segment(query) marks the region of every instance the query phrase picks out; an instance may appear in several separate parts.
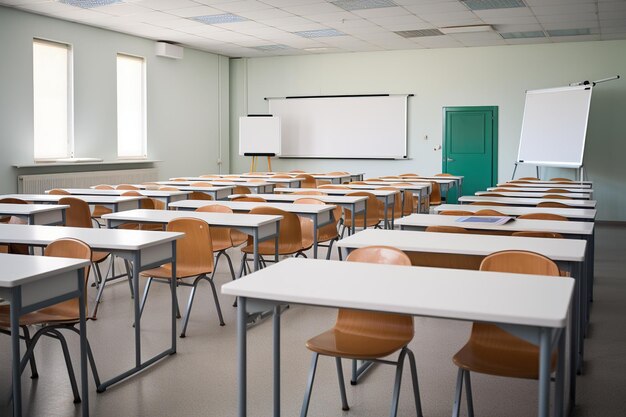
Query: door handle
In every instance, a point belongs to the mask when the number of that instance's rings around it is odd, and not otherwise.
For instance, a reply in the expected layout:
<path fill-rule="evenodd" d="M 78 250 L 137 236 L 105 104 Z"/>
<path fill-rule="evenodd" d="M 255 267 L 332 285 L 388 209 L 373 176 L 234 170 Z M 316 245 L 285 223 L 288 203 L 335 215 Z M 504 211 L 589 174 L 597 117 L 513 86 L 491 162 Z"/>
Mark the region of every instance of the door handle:
<path fill-rule="evenodd" d="M 447 157 L 447 162 L 454 162 L 454 159 Z"/>

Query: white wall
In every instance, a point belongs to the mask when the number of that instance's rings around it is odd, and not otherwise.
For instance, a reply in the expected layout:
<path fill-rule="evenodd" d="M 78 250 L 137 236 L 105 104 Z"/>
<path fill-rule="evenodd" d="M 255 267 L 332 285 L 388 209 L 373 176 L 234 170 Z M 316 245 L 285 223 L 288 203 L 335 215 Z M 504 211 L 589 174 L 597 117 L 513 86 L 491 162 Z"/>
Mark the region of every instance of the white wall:
<path fill-rule="evenodd" d="M 238 156 L 238 135 L 236 121 L 239 116 L 247 113 L 267 113 L 267 103 L 263 98 L 281 96 L 384 93 L 415 93 L 409 102 L 409 161 L 334 160 L 278 160 L 273 162 L 274 170 L 302 169 L 315 171 L 336 169 L 365 172 L 369 176 L 407 172 L 429 174 L 441 172 L 441 151 L 432 150 L 442 143 L 442 106 L 499 106 L 499 180 L 510 179 L 517 152 L 526 90 L 567 85 L 571 82 L 598 79 L 617 74 L 626 75 L 626 41 L 597 42 L 400 51 L 241 59 L 231 61 L 231 172 L 241 172 L 249 169 L 249 160 Z M 621 80 L 599 85 L 594 92 L 588 135 L 585 162 L 589 177 L 596 182 L 596 196 L 599 201 L 599 219 L 626 221 L 626 164 L 621 161 L 626 151 L 626 81 Z M 534 174 L 534 168 L 524 167 L 519 170 L 520 175 Z M 543 172 L 548 176 L 554 172 Z"/>
<path fill-rule="evenodd" d="M 223 171 L 228 172 L 229 131 L 228 116 L 229 61 L 226 57 L 186 48 L 183 60 L 173 60 L 155 56 L 154 41 L 0 7 L 0 137 L 0 193 L 16 192 L 16 175 L 31 173 L 64 172 L 81 168 L 33 168 L 16 170 L 11 165 L 33 162 L 32 39 L 38 37 L 72 44 L 74 64 L 75 152 L 77 157 L 98 157 L 107 160 L 117 160 L 116 89 L 116 53 L 121 52 L 146 57 L 147 70 L 147 100 L 148 159 L 164 160 L 156 164 L 160 177 L 201 174 L 220 170 L 217 163 L 221 141 L 222 147 Z"/>

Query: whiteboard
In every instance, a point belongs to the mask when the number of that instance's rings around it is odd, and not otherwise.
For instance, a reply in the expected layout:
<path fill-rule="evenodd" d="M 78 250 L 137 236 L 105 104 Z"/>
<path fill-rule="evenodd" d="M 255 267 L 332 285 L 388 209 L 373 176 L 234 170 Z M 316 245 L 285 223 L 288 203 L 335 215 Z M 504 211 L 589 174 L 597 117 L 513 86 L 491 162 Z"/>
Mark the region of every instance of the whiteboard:
<path fill-rule="evenodd" d="M 540 165 L 566 167 L 582 167 L 588 118 L 591 100 L 592 86 L 579 86 L 527 91 L 518 156 L 518 162 L 530 163 Z"/>
<path fill-rule="evenodd" d="M 363 158 L 392 159 L 407 158 L 407 95 L 370 95 L 368 96 L 337 96 L 274 98 L 269 99 L 269 112 L 281 118 L 282 143 L 282 157 L 319 158 Z"/>
<path fill-rule="evenodd" d="M 281 155 L 281 126 L 279 118 L 268 115 L 261 116 L 242 116 L 239 120 L 239 155 L 243 156 L 248 155 L 252 156 L 257 155 Z"/>

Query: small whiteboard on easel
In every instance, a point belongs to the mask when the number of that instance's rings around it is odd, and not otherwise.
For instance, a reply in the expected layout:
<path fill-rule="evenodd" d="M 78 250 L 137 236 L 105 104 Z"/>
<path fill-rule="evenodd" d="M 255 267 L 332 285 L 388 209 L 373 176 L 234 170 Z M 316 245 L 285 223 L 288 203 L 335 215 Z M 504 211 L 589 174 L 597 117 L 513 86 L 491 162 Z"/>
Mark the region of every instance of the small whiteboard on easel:
<path fill-rule="evenodd" d="M 239 122 L 239 155 L 244 156 L 278 156 L 281 152 L 281 129 L 280 118 L 270 115 L 250 115 L 240 117 Z"/>

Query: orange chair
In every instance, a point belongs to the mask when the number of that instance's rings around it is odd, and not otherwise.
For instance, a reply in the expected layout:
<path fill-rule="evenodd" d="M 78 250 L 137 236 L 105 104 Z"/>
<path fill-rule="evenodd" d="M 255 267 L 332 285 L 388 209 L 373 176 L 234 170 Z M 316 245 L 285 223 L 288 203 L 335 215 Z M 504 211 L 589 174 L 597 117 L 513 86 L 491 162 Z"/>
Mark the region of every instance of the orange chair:
<path fill-rule="evenodd" d="M 156 198 L 153 198 L 155 209 L 160 210 L 164 210 L 168 209 L 168 208 L 164 202 Z M 180 189 L 176 187 L 172 186 L 162 186 L 157 190 L 162 191 L 180 191 Z M 188 195 L 189 199 L 190 195 Z"/>
<path fill-rule="evenodd" d="M 232 193 L 235 194 L 251 194 L 251 189 L 245 186 L 241 186 L 237 185 L 239 186 L 235 186 Z"/>
<path fill-rule="evenodd" d="M 198 177 L 202 178 L 219 179 L 223 178 L 222 177 L 218 175 L 213 175 L 209 174 L 207 175 L 201 175 Z"/>
<path fill-rule="evenodd" d="M 557 177 L 555 178 L 551 178 L 550 181 L 554 181 L 563 183 L 574 182 L 573 180 L 568 178 Z"/>
<path fill-rule="evenodd" d="M 345 309 L 341 308 L 338 312 L 335 325 L 330 329 L 306 341 L 306 347 L 313 352 L 312 361 L 300 416 L 307 416 L 319 355 L 334 357 L 338 376 L 343 411 L 349 410 L 346 394 L 341 359 L 363 360 L 395 365 L 396 372 L 392 398 L 391 416 L 396 416 L 400 389 L 401 377 L 405 358 L 408 356 L 413 384 L 413 392 L 418 417 L 422 417 L 422 412 L 414 353 L 407 347 L 414 335 L 413 317 L 405 315 Z M 373 246 L 354 250 L 346 260 L 355 262 L 376 263 L 411 266 L 410 259 L 401 250 L 383 246 Z M 399 351 L 400 353 L 396 362 L 382 359 Z"/>
<path fill-rule="evenodd" d="M 63 189 L 52 189 L 47 193 L 50 195 L 69 195 L 71 194 L 67 191 Z"/>
<path fill-rule="evenodd" d="M 155 209 L 155 205 L 154 201 L 157 199 L 146 197 L 138 191 L 133 190 L 129 190 L 121 194 L 121 196 L 131 196 L 144 197 L 140 200 L 139 205 L 140 209 L 153 210 Z M 117 227 L 123 229 L 142 230 L 163 231 L 163 228 L 162 224 L 147 224 L 131 223 L 127 223 Z"/>
<path fill-rule="evenodd" d="M 441 191 L 439 183 L 435 182 L 436 181 L 431 181 L 432 190 L 429 199 L 429 206 L 435 206 L 440 205 L 442 204 L 442 200 Z M 415 199 L 415 203 L 417 203 L 417 199 Z"/>
<path fill-rule="evenodd" d="M 208 281 L 211 287 L 220 325 L 225 326 L 217 293 L 213 279 L 214 265 L 213 256 L 207 256 L 208 253 L 213 253 L 211 234 L 209 225 L 202 220 L 193 218 L 180 218 L 169 221 L 166 230 L 172 232 L 181 232 L 186 235 L 177 241 L 176 260 L 176 285 L 192 287 L 183 321 L 183 325 L 180 337 L 184 339 L 198 283 L 203 280 Z M 169 283 L 172 278 L 171 264 L 166 264 L 159 267 L 141 272 L 141 276 L 148 278 L 140 306 L 140 317 L 143 312 L 152 281 Z M 195 277 L 192 283 L 187 283 L 183 279 Z"/>
<path fill-rule="evenodd" d="M 377 199 L 375 195 L 371 193 L 363 191 L 349 193 L 345 196 L 355 197 L 360 196 L 367 196 L 366 207 L 366 212 L 367 218 L 364 220 L 363 214 L 359 214 L 355 216 L 355 227 L 379 227 L 379 214 L 383 203 Z M 353 224 L 352 221 L 352 213 L 350 209 L 345 209 L 344 212 L 345 213 L 342 231 L 341 232 L 341 239 L 347 229 L 350 235 Z"/>
<path fill-rule="evenodd" d="M 495 210 L 485 209 L 477 211 L 476 212 L 472 214 L 475 216 L 504 216 L 504 214 Z"/>
<path fill-rule="evenodd" d="M 521 177 L 523 178 L 519 178 L 518 180 L 525 181 L 539 181 L 539 178 L 533 177 Z"/>
<path fill-rule="evenodd" d="M 560 239 L 564 237 L 560 234 L 555 232 L 542 232 L 522 231 L 518 231 L 520 232 L 516 232 L 512 233 L 512 236 L 523 237 L 549 238 L 558 238 Z"/>
<path fill-rule="evenodd" d="M 317 183 L 316 179 L 312 176 L 308 174 L 299 174 L 294 178 L 302 180 L 301 181 L 301 187 L 304 188 L 317 188 Z"/>
<path fill-rule="evenodd" d="M 210 182 L 202 181 L 198 181 L 200 182 L 194 182 L 190 184 L 190 186 L 197 187 L 213 187 L 214 185 Z"/>
<path fill-rule="evenodd" d="M 214 199 L 209 195 L 203 192 L 198 191 L 194 191 L 188 195 L 188 199 L 193 200 L 206 200 L 208 201 Z M 196 187 L 213 187 L 214 185 L 208 182 L 195 182 L 190 185 Z"/>
<path fill-rule="evenodd" d="M 93 211 L 91 215 L 92 219 L 98 222 L 98 225 L 101 225 L 99 219 L 101 219 L 102 215 L 108 214 L 112 213 L 112 209 L 106 207 L 101 205 L 95 205 Z M 95 185 L 94 189 L 105 190 L 112 190 L 116 189 L 113 186 L 105 184 Z"/>
<path fill-rule="evenodd" d="M 403 215 L 402 211 L 403 207 L 402 199 L 402 195 L 401 191 L 397 188 L 390 186 L 384 186 L 386 187 L 381 187 L 376 190 L 389 191 L 396 191 L 394 198 L 394 206 L 393 213 L 394 219 L 401 218 Z M 384 203 L 380 208 L 379 217 L 379 221 L 385 221 L 384 210 Z M 391 215 L 391 209 L 388 209 L 389 215 Z"/>
<path fill-rule="evenodd" d="M 342 208 L 337 205 L 333 212 L 334 221 L 318 229 L 317 238 L 318 246 L 328 247 L 326 259 L 330 259 L 333 243 L 338 240 L 339 236 L 338 231 L 338 225 L 340 221 L 342 213 Z M 313 242 L 314 237 L 313 230 L 313 222 L 310 218 L 300 217 L 300 221 L 303 239 L 305 246 L 309 241 Z M 313 204 L 326 205 L 323 201 L 313 198 L 301 198 L 294 201 L 294 204 Z M 343 258 L 342 257 L 340 249 L 338 248 L 339 259 Z M 327 241 L 329 245 L 321 245 Z"/>
<path fill-rule="evenodd" d="M 266 200 L 264 198 L 260 197 L 255 197 L 244 196 L 240 197 L 237 197 L 232 199 L 231 201 L 235 202 L 266 202 Z"/>
<path fill-rule="evenodd" d="M 465 229 L 461 227 L 451 226 L 429 226 L 424 230 L 427 232 L 449 233 L 464 233 L 462 234 L 470 233 Z"/>
<path fill-rule="evenodd" d="M 482 197 L 504 197 L 506 196 L 502 194 L 489 192 L 490 193 L 486 193 L 479 195 Z"/>
<path fill-rule="evenodd" d="M 299 174 L 300 173 L 304 173 L 307 171 L 299 170 L 292 170 L 288 172 L 293 173 Z"/>
<path fill-rule="evenodd" d="M 453 411 L 453 416 L 459 416 L 463 384 L 465 381 L 468 415 L 473 416 L 473 402 L 471 392 L 470 372 L 476 372 L 492 375 L 531 379 L 538 379 L 539 367 L 539 350 L 537 346 L 523 340 L 492 324 L 474 323 L 469 340 L 453 357 L 453 362 L 459 368 L 457 379 Z M 532 252 L 518 251 L 505 251 L 490 255 L 483 260 L 480 267 L 481 271 L 491 271 L 538 275 L 560 276 L 559 268 L 553 261 L 541 255 Z M 552 369 L 556 364 L 556 355 L 552 355 Z"/>
<path fill-rule="evenodd" d="M 266 207 L 262 206 L 253 208 L 249 213 L 254 214 L 277 215 L 284 216 L 279 225 L 278 248 L 278 252 L 276 252 L 275 239 L 266 240 L 258 244 L 258 251 L 261 261 L 261 266 L 267 262 L 262 256 L 274 255 L 276 259 L 281 255 L 295 255 L 296 257 L 301 255 L 305 257 L 304 251 L 309 249 L 312 245 L 312 240 L 305 245 L 303 239 L 300 221 L 297 215 L 272 207 Z M 241 260 L 240 277 L 246 272 L 248 255 L 253 255 L 254 250 L 253 241 L 253 237 L 248 237 L 247 245 L 241 249 L 243 255 Z"/>
<path fill-rule="evenodd" d="M 139 190 L 140 188 L 136 186 L 129 184 L 120 184 L 115 187 L 115 189 L 120 190 Z"/>
<path fill-rule="evenodd" d="M 70 352 L 65 338 L 60 330 L 69 330 L 80 335 L 80 330 L 76 328 L 80 321 L 79 299 L 75 298 L 38 310 L 25 314 L 19 318 L 19 323 L 27 348 L 20 365 L 20 375 L 24 370 L 26 365 L 30 363 L 31 371 L 31 378 L 39 378 L 35 360 L 34 350 L 41 336 L 47 336 L 60 342 L 73 393 L 75 404 L 81 400 L 72 364 Z M 85 243 L 77 239 L 63 238 L 52 242 L 44 249 L 44 256 L 71 258 L 88 260 L 92 258 L 91 248 Z M 0 327 L 4 333 L 10 334 L 10 311 L 9 306 L 4 305 L 0 307 Z M 92 371 L 96 386 L 101 385 L 92 351 L 87 339 L 87 355 Z M 89 274 L 88 266 L 84 272 L 85 283 L 84 292 L 85 311 L 87 312 L 87 278 Z M 36 326 L 37 331 L 30 337 L 29 327 Z M 88 312 L 86 318 L 90 319 Z"/>
<path fill-rule="evenodd" d="M 549 213 L 528 213 L 530 214 L 525 214 L 518 217 L 518 219 L 526 219 L 545 220 L 566 221 L 570 220 L 566 217 Z"/>
<path fill-rule="evenodd" d="M 400 174 L 399 177 L 419 177 L 419 174 L 415 173 L 403 173 L 405 174 Z"/>
<path fill-rule="evenodd" d="M 6 253 L 28 255 L 30 254 L 29 247 L 28 245 L 14 244 L 9 244 L 7 245 L 0 245 L 0 253 Z M 8 216 L 6 217 L 0 218 L 0 223 L 17 224 L 27 224 L 26 221 L 15 216 Z M 0 204 L 28 204 L 27 202 L 21 199 L 15 198 L 4 198 L 0 200 Z"/>
<path fill-rule="evenodd" d="M 480 201 L 478 202 L 473 202 L 469 203 L 469 205 L 473 205 L 490 206 L 507 206 L 507 204 L 506 203 L 494 202 L 484 201 Z"/>
<path fill-rule="evenodd" d="M 214 269 L 212 277 L 213 278 L 219 262 L 219 260 L 222 255 L 226 257 L 232 278 L 234 281 L 236 278 L 231 259 L 226 250 L 234 246 L 232 237 L 234 230 L 229 228 L 215 227 L 211 227 L 211 235 L 213 254 L 215 254 Z M 233 210 L 231 208 L 221 205 L 215 204 L 197 208 L 195 211 L 200 212 L 223 213 L 232 214 Z M 242 233 L 245 237 L 247 241 L 247 235 Z"/>
<path fill-rule="evenodd" d="M 440 174 L 436 174 L 433 176 L 440 177 L 446 177 L 453 176 L 452 174 L 448 173 L 438 173 Z"/>
<path fill-rule="evenodd" d="M 552 201 L 545 201 L 547 202 L 542 202 L 537 204 L 537 207 L 554 208 L 570 208 L 572 207 L 564 203 Z"/>
<path fill-rule="evenodd" d="M 439 214 L 441 215 L 460 216 L 470 216 L 474 215 L 474 212 L 469 211 L 457 210 L 448 210 L 444 211 L 440 211 Z"/>
<path fill-rule="evenodd" d="M 412 214 L 416 206 L 418 199 L 411 191 L 405 190 L 403 193 L 403 199 L 402 197 L 403 202 L 402 215 L 405 216 Z M 389 186 L 392 187 L 401 187 L 412 184 L 411 183 L 401 182 L 399 183 L 390 183 Z M 424 204 L 424 202 L 421 203 Z"/>
<path fill-rule="evenodd" d="M 566 189 L 554 188 L 552 188 L 545 191 L 548 193 L 569 193 L 570 191 Z"/>
<path fill-rule="evenodd" d="M 319 189 L 350 189 L 350 187 L 346 186 L 347 185 L 332 184 L 323 184 L 316 187 Z"/>
<path fill-rule="evenodd" d="M 572 199 L 572 197 L 564 196 L 556 194 L 547 194 L 543 196 L 540 198 L 547 199 L 561 199 L 568 200 Z"/>

